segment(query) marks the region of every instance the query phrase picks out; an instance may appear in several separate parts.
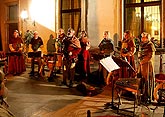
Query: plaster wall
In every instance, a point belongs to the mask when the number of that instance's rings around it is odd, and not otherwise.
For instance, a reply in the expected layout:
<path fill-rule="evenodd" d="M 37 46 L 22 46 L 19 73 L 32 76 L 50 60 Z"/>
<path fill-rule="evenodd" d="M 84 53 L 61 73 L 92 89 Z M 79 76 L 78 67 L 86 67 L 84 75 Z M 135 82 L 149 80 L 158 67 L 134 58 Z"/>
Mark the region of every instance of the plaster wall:
<path fill-rule="evenodd" d="M 118 1 L 114 0 L 89 0 L 88 3 L 87 23 L 87 26 L 89 38 L 92 46 L 97 47 L 99 43 L 102 39 L 103 37 L 103 32 L 106 30 L 110 32 L 110 38 L 115 39 L 113 38 L 118 38 L 119 40 L 121 33 L 120 35 L 122 28 L 122 22 L 120 22 L 121 17 L 120 8 L 121 0 Z"/>

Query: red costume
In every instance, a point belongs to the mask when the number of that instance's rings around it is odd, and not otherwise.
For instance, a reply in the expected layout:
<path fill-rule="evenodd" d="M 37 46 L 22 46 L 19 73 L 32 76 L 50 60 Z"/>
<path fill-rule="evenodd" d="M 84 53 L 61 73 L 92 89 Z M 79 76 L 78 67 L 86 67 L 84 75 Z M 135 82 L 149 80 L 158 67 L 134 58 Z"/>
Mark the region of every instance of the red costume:
<path fill-rule="evenodd" d="M 63 59 L 63 84 L 66 85 L 67 85 L 67 79 L 70 80 L 69 85 L 69 87 L 72 87 L 75 73 L 75 66 L 79 52 L 81 51 L 81 48 L 79 40 L 74 36 L 70 37 L 66 36 L 68 37 L 64 38 L 63 43 L 64 48 L 63 49 L 64 58 Z"/>
<path fill-rule="evenodd" d="M 131 65 L 134 70 L 135 70 L 134 54 L 136 48 L 135 47 L 135 46 L 134 42 L 132 38 L 128 38 L 130 39 L 124 39 L 122 42 L 121 55 L 123 58 L 125 60 Z M 130 69 L 132 68 L 128 67 L 124 67 L 124 66 L 120 69 L 122 69 L 122 72 L 120 77 L 126 78 L 133 77 L 135 76 L 135 72 Z"/>
<path fill-rule="evenodd" d="M 90 47 L 90 43 L 88 38 L 87 37 L 83 37 L 79 39 L 80 41 L 81 47 L 81 51 L 79 55 L 79 63 L 78 61 L 79 64 L 78 65 L 80 74 L 84 76 L 88 76 L 90 73 L 90 54 L 88 50 Z"/>
<path fill-rule="evenodd" d="M 9 40 L 9 44 L 13 46 L 9 48 L 11 49 L 10 50 L 11 52 L 9 58 L 9 68 L 8 72 L 15 75 L 18 74 L 20 74 L 26 70 L 25 66 L 25 62 L 23 56 L 21 48 L 21 44 L 23 43 L 21 39 L 22 38 L 17 37 L 17 38 L 14 37 Z"/>

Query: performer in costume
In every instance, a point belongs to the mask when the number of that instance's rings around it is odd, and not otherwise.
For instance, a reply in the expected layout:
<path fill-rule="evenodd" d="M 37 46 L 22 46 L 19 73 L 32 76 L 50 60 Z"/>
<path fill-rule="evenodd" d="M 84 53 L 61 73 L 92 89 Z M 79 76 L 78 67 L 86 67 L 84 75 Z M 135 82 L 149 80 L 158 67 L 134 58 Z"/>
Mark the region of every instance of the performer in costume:
<path fill-rule="evenodd" d="M 140 67 L 139 67 L 141 72 L 142 78 L 144 85 L 143 94 L 144 94 L 142 99 L 145 103 L 146 102 L 150 103 L 153 98 L 153 93 L 155 86 L 154 69 L 154 62 L 155 52 L 156 50 L 154 45 L 150 40 L 150 34 L 149 34 L 145 32 L 144 32 L 140 35 L 142 36 L 141 39 L 140 50 L 139 57 L 140 63 Z"/>
<path fill-rule="evenodd" d="M 57 47 L 57 51 L 55 52 L 60 53 L 62 53 L 62 47 L 63 49 L 62 44 L 63 39 L 66 37 L 66 36 L 64 32 L 64 29 L 60 28 L 58 31 L 58 37 L 56 43 Z M 58 67 L 57 73 L 61 73 L 62 61 L 62 54 L 58 54 L 60 55 L 57 55 L 57 60 L 58 60 L 56 64 L 56 67 Z"/>
<path fill-rule="evenodd" d="M 131 32 L 128 30 L 124 32 L 124 39 L 122 40 L 121 51 L 121 57 L 129 63 L 133 68 L 135 70 L 134 54 L 136 50 L 136 48 Z M 121 72 L 123 72 L 119 74 L 122 75 L 119 77 L 128 78 L 135 77 L 135 75 L 136 73 L 131 70 L 128 70 L 131 68 L 127 67 L 122 67 L 121 70 L 122 68 Z"/>
<path fill-rule="evenodd" d="M 29 51 L 32 52 L 41 52 L 41 48 L 43 47 L 43 42 L 41 38 L 41 37 L 38 36 L 38 32 L 36 30 L 34 33 L 34 36 L 31 41 L 29 45 Z M 32 57 L 31 64 L 31 72 L 30 73 L 32 77 L 34 74 L 34 66 L 35 58 L 37 60 L 38 64 L 38 75 L 40 75 L 39 72 L 40 72 L 41 64 L 42 60 L 41 62 L 41 57 L 34 57 L 36 56 Z"/>
<path fill-rule="evenodd" d="M 104 31 L 103 36 L 103 38 L 98 47 L 99 47 L 100 51 L 100 55 L 101 54 L 105 57 L 111 56 L 110 55 L 110 53 L 111 55 L 114 50 L 114 47 L 113 40 L 109 38 L 110 34 L 110 32 L 108 31 Z M 99 79 L 101 82 L 101 84 L 105 84 L 107 82 L 107 78 L 108 72 L 100 63 L 99 66 Z"/>
<path fill-rule="evenodd" d="M 11 53 L 9 57 L 9 64 L 8 68 L 9 66 L 9 71 L 7 71 L 11 74 L 16 75 L 20 74 L 25 71 L 26 71 L 24 58 L 23 55 L 23 42 L 21 38 L 20 38 L 17 30 L 14 30 L 13 35 L 13 36 L 9 41 L 9 48 Z"/>
<path fill-rule="evenodd" d="M 90 47 L 90 42 L 87 36 L 87 34 L 85 30 L 84 29 L 81 33 L 81 35 L 79 39 L 80 41 L 81 47 L 81 51 L 79 55 L 78 62 L 78 64 L 79 62 L 78 67 L 80 71 L 79 71 L 82 76 L 85 77 L 89 76 L 90 72 L 90 54 L 88 50 Z"/>
<path fill-rule="evenodd" d="M 49 39 L 47 42 L 47 52 L 50 54 L 54 54 L 52 53 L 56 52 L 55 43 L 56 40 L 55 39 L 53 35 L 54 34 L 50 34 Z"/>
<path fill-rule="evenodd" d="M 62 84 L 66 85 L 70 87 L 74 86 L 73 85 L 73 83 L 75 72 L 75 67 L 77 60 L 78 55 L 81 50 L 81 47 L 80 42 L 76 36 L 75 35 L 75 31 L 72 29 L 68 29 L 68 32 L 66 37 L 64 38 L 63 43 L 63 56 L 64 54 L 63 61 L 63 80 Z M 67 83 L 67 79 L 70 80 L 69 82 L 69 86 Z"/>

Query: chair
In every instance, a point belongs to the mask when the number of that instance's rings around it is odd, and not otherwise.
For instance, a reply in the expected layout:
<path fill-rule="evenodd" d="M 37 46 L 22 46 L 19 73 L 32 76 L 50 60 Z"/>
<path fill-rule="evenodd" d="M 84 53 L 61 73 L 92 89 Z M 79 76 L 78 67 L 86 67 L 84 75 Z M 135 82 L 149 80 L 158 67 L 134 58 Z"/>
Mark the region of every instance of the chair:
<path fill-rule="evenodd" d="M 54 73 L 57 73 L 55 71 L 57 58 L 56 53 L 49 53 L 45 55 L 44 54 L 44 59 L 45 57 L 44 61 L 48 67 L 50 71 L 49 71 L 48 75 L 49 79 L 51 77 L 53 77 Z"/>
<path fill-rule="evenodd" d="M 41 55 L 41 51 L 36 51 L 38 52 L 29 52 L 28 54 L 28 58 L 31 58 L 33 60 L 30 62 L 34 62 L 31 64 L 33 64 L 33 68 L 35 64 L 38 65 L 38 76 L 40 73 L 41 62 L 42 60 L 40 59 L 42 59 Z M 32 72 L 35 72 L 33 70 L 32 68 Z M 34 75 L 34 73 L 30 74 L 33 75 Z"/>

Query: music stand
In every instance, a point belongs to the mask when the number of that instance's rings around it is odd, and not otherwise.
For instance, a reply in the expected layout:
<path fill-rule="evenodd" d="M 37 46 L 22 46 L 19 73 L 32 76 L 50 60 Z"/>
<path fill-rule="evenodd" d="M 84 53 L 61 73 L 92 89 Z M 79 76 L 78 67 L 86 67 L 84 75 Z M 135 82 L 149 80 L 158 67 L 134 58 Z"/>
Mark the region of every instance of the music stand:
<path fill-rule="evenodd" d="M 126 67 L 130 67 L 132 71 L 136 72 L 135 71 L 134 69 L 127 61 L 120 59 L 122 58 L 116 57 L 113 55 L 112 58 L 116 64 L 120 67 L 124 67 L 122 66 Z M 114 96 L 114 85 L 115 83 L 113 78 L 111 79 L 112 85 L 112 93 L 111 91 L 112 95 L 112 99 L 111 102 L 106 102 L 108 103 L 104 104 L 105 108 L 103 109 L 109 109 L 109 108 L 117 110 L 118 109 L 114 104 L 114 98 L 113 100 Z"/>

